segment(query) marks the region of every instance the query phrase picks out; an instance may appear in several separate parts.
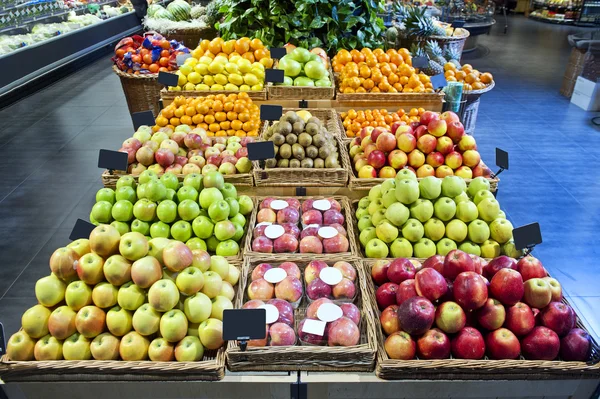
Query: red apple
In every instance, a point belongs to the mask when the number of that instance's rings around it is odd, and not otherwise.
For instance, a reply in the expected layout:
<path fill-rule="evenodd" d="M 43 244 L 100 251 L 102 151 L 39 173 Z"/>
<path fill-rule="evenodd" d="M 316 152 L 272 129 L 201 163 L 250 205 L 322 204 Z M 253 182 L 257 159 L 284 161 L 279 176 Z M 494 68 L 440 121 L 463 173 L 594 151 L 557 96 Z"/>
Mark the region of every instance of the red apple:
<path fill-rule="evenodd" d="M 453 283 L 453 291 L 456 302 L 460 304 L 465 310 L 473 310 L 481 308 L 486 302 L 488 298 L 488 289 L 483 277 L 474 272 L 463 272 L 457 276 Z"/>
<path fill-rule="evenodd" d="M 484 339 L 480 332 L 476 329 L 471 327 L 466 327 L 458 332 L 451 342 L 451 347 L 452 355 L 456 358 L 478 360 L 484 357 L 486 348 Z"/>
<path fill-rule="evenodd" d="M 503 255 L 493 259 L 489 261 L 488 265 L 482 270 L 484 271 L 483 275 L 490 280 L 491 280 L 498 271 L 504 268 L 508 268 L 512 269 L 517 270 L 517 264 L 516 260 L 507 256 Z"/>
<path fill-rule="evenodd" d="M 436 311 L 435 322 L 437 327 L 446 333 L 452 334 L 458 332 L 465 326 L 466 320 L 466 316 L 464 311 L 457 303 L 450 301 L 441 304 Z"/>
<path fill-rule="evenodd" d="M 444 270 L 442 274 L 448 279 L 453 280 L 461 273 L 466 272 L 475 272 L 475 269 L 472 258 L 466 252 L 459 250 L 451 250 L 446 256 L 444 260 Z"/>
<path fill-rule="evenodd" d="M 417 147 L 419 150 L 425 154 L 428 154 L 432 152 L 436 149 L 437 141 L 436 137 L 430 134 L 424 134 L 424 135 L 417 139 Z"/>
<path fill-rule="evenodd" d="M 417 342 L 417 351 L 419 358 L 427 360 L 432 359 L 445 359 L 450 357 L 451 350 L 451 346 L 449 338 L 444 333 L 438 329 L 431 329 L 424 334 Z"/>
<path fill-rule="evenodd" d="M 393 283 L 385 283 L 379 287 L 376 292 L 376 301 L 381 311 L 391 305 L 396 304 L 396 293 L 398 289 L 398 285 Z"/>
<path fill-rule="evenodd" d="M 505 305 L 510 306 L 514 305 L 522 299 L 524 293 L 523 280 L 519 272 L 509 268 L 504 268 L 499 270 L 491 280 L 490 287 L 491 295 L 497 299 Z"/>
<path fill-rule="evenodd" d="M 360 136 L 361 140 L 363 140 L 371 135 L 371 134 L 374 129 L 374 127 L 368 126 L 363 128 L 362 128 L 360 132 Z"/>
<path fill-rule="evenodd" d="M 397 284 L 409 279 L 414 279 L 416 272 L 415 266 L 406 258 L 398 258 L 391 262 L 387 270 L 387 277 L 390 282 Z"/>
<path fill-rule="evenodd" d="M 575 327 L 576 319 L 575 313 L 571 307 L 561 302 L 551 302 L 548 306 L 541 310 L 540 317 L 542 325 L 551 329 L 560 337 L 564 336 Z"/>
<path fill-rule="evenodd" d="M 447 292 L 448 288 L 447 283 L 443 276 L 434 269 L 432 268 L 422 268 L 415 276 L 415 288 L 417 293 L 431 301 L 434 301 L 440 298 Z"/>
<path fill-rule="evenodd" d="M 591 347 L 591 342 L 589 334 L 583 330 L 578 328 L 575 328 L 569 332 L 566 336 L 561 339 L 560 344 L 560 355 L 563 360 L 570 361 L 585 361 L 589 358 Z"/>
<path fill-rule="evenodd" d="M 444 155 L 440 152 L 435 151 L 430 153 L 429 153 L 426 158 L 426 163 L 434 168 L 436 168 L 443 165 L 445 160 Z"/>
<path fill-rule="evenodd" d="M 405 360 L 409 360 L 414 358 L 416 353 L 416 344 L 412 338 L 409 334 L 403 331 L 398 331 L 388 336 L 384 344 L 384 348 L 388 356 L 392 359 Z"/>
<path fill-rule="evenodd" d="M 420 121 L 418 122 L 422 125 L 427 125 L 433 121 L 440 120 L 440 116 L 441 115 L 436 112 L 432 111 L 425 111 L 420 117 Z"/>
<path fill-rule="evenodd" d="M 432 268 L 439 272 L 441 274 L 443 274 L 444 270 L 444 257 L 441 255 L 433 255 L 424 261 L 422 267 L 425 268 Z"/>
<path fill-rule="evenodd" d="M 453 122 L 459 122 L 460 120 L 457 114 L 451 111 L 444 111 L 440 116 L 441 119 L 445 121 L 446 121 L 447 124 L 449 124 Z"/>
<path fill-rule="evenodd" d="M 412 297 L 403 302 L 399 307 L 398 314 L 401 328 L 410 334 L 415 335 L 419 335 L 423 334 L 430 329 L 433 324 L 435 317 L 435 308 L 431 302 L 427 299 L 422 297 Z"/>
<path fill-rule="evenodd" d="M 367 160 L 370 166 L 371 166 L 376 169 L 381 169 L 384 165 L 385 167 L 386 159 L 385 153 L 379 150 L 373 150 L 368 156 Z"/>
<path fill-rule="evenodd" d="M 372 131 L 370 135 L 371 139 L 373 143 L 376 143 L 380 135 L 386 132 L 383 128 L 379 127 L 375 127 Z"/>
<path fill-rule="evenodd" d="M 357 325 L 359 325 L 361 317 L 361 313 L 357 306 L 351 303 L 344 303 L 340 305 L 339 305 L 342 310 L 344 316 L 350 319 Z"/>
<path fill-rule="evenodd" d="M 545 307 L 551 302 L 552 296 L 552 292 L 548 283 L 540 278 L 531 278 L 525 282 L 524 287 L 524 302 L 531 306 L 531 307 L 541 309 Z"/>
<path fill-rule="evenodd" d="M 381 324 L 382 328 L 386 335 L 389 335 L 395 332 L 400 330 L 400 326 L 398 316 L 398 309 L 399 309 L 398 305 L 391 305 L 386 307 L 381 314 L 380 319 Z"/>
<path fill-rule="evenodd" d="M 389 153 L 388 158 L 388 164 L 393 168 L 397 170 L 402 169 L 407 164 L 408 160 L 408 158 L 405 152 L 401 150 L 394 150 Z"/>
<path fill-rule="evenodd" d="M 399 306 L 406 300 L 412 297 L 418 296 L 415 286 L 415 279 L 410 279 L 406 280 L 399 284 L 398 289 L 396 295 L 396 302 Z"/>
<path fill-rule="evenodd" d="M 445 120 L 434 120 L 436 121 L 431 121 L 427 126 L 428 131 L 434 136 L 436 137 L 440 137 L 445 135 L 447 131 L 447 124 Z"/>
<path fill-rule="evenodd" d="M 560 348 L 560 340 L 557 334 L 549 328 L 541 326 L 537 326 L 528 335 L 523 338 L 522 343 L 522 353 L 525 358 L 531 360 L 554 360 L 558 355 Z"/>
<path fill-rule="evenodd" d="M 482 327 L 488 330 L 495 330 L 501 327 L 504 323 L 506 316 L 506 312 L 504 306 L 497 300 L 489 297 L 484 306 L 477 310 L 477 319 L 481 327 Z"/>
<path fill-rule="evenodd" d="M 508 308 L 506 314 L 505 327 L 518 336 L 523 336 L 528 334 L 535 327 L 536 323 L 533 311 L 531 309 L 527 304 L 520 302 Z"/>
<path fill-rule="evenodd" d="M 380 134 L 376 140 L 377 149 L 385 153 L 390 152 L 396 149 L 396 145 L 397 145 L 395 136 L 392 133 L 386 132 Z"/>
<path fill-rule="evenodd" d="M 492 359 L 498 360 L 503 359 L 516 359 L 520 356 L 521 348 L 518 338 L 509 330 L 505 328 L 501 328 L 488 334 L 486 338 L 486 345 L 488 352 L 488 356 Z"/>
<path fill-rule="evenodd" d="M 461 139 L 465 134 L 464 127 L 461 122 L 457 121 L 452 122 L 448 123 L 447 128 L 446 135 L 456 144 L 458 144 Z"/>
<path fill-rule="evenodd" d="M 532 256 L 527 256 L 520 259 L 517 263 L 517 270 L 522 276 L 525 282 L 530 279 L 535 278 L 540 278 L 547 277 L 547 274 L 541 262 L 536 258 Z"/>
<path fill-rule="evenodd" d="M 390 262 L 386 260 L 377 260 L 373 265 L 371 269 L 371 275 L 376 285 L 381 285 L 389 281 L 387 275 L 387 271 L 389 267 Z"/>

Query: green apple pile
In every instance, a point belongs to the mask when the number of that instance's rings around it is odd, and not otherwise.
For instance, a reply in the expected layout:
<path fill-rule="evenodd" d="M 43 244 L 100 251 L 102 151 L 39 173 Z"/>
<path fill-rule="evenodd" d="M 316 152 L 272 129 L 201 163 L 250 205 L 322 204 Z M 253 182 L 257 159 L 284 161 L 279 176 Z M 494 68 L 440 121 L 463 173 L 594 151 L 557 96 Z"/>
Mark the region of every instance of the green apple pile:
<path fill-rule="evenodd" d="M 190 248 L 182 242 L 161 237 L 148 240 L 142 233 L 130 232 L 121 235 L 115 227 L 103 224 L 95 228 L 88 239 L 79 239 L 55 251 L 50 258 L 49 265 L 52 273 L 36 282 L 35 293 L 38 304 L 25 311 L 21 319 L 22 329 L 11 337 L 7 346 L 7 354 L 13 361 L 42 360 L 95 360 L 154 361 L 198 361 L 203 358 L 205 350 L 219 349 L 223 344 L 222 333 L 223 310 L 233 308 L 232 302 L 240 274 L 239 269 L 220 256 L 211 256 L 204 250 Z"/>
<path fill-rule="evenodd" d="M 244 235 L 247 218 L 254 208 L 252 199 L 246 195 L 238 196 L 236 188 L 230 183 L 225 183 L 222 173 L 212 171 L 203 175 L 195 173 L 186 175 L 183 182 L 179 182 L 177 176 L 171 173 L 166 173 L 159 177 L 153 171 L 147 170 L 141 173 L 137 184 L 131 176 L 123 176 L 117 181 L 116 189 L 102 188 L 96 193 L 96 202 L 90 213 L 90 221 L 95 224 L 112 224 L 122 235 L 132 230 L 150 238 L 171 238 L 186 243 L 193 249 L 202 249 L 221 256 L 236 256 L 240 250 L 239 243 Z"/>
<path fill-rule="evenodd" d="M 279 85 L 286 86 L 319 87 L 331 87 L 331 82 L 327 68 L 327 57 L 325 53 L 322 49 L 316 48 L 313 52 L 301 47 L 297 47 L 280 59 L 277 68 L 284 71 L 284 81 Z"/>
<path fill-rule="evenodd" d="M 418 181 L 414 173 L 408 170 L 401 170 L 394 179 L 389 179 L 371 189 L 368 196 L 360 200 L 356 211 L 357 225 L 360 232 L 359 239 L 367 257 L 372 258 L 407 258 L 411 257 L 426 258 L 436 255 L 445 255 L 452 250 L 459 249 L 470 254 L 487 258 L 493 258 L 503 254 L 513 257 L 518 254 L 512 241 L 513 226 L 508 220 L 491 192 L 488 180 L 482 177 L 477 177 L 467 186 L 464 179 L 457 176 L 448 176 L 441 179 L 430 175 Z"/>

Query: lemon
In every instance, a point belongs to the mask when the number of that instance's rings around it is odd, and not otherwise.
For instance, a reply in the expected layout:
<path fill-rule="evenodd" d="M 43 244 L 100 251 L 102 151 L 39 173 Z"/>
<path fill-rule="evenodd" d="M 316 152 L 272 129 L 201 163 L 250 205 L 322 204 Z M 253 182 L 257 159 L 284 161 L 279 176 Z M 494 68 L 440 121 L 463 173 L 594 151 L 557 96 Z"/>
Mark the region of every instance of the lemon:
<path fill-rule="evenodd" d="M 265 76 L 265 71 L 257 68 L 252 68 L 249 72 L 255 75 L 261 80 L 263 80 Z"/>
<path fill-rule="evenodd" d="M 239 85 L 238 86 L 244 83 L 244 80 L 241 75 L 235 73 L 231 73 L 228 78 L 229 82 L 235 85 Z"/>
<path fill-rule="evenodd" d="M 254 62 L 252 65 L 252 69 L 255 69 L 256 68 L 264 71 L 265 68 L 264 65 L 259 62 Z"/>
<path fill-rule="evenodd" d="M 204 52 L 199 47 L 195 49 L 191 52 L 192 57 L 198 60 L 203 56 Z"/>
<path fill-rule="evenodd" d="M 235 55 L 229 58 L 229 60 L 230 63 L 236 63 L 237 65 L 238 60 L 242 59 L 242 57 L 238 55 Z"/>
<path fill-rule="evenodd" d="M 263 88 L 263 84 L 255 84 L 257 85 L 253 85 L 251 88 L 252 91 L 261 91 Z"/>
<path fill-rule="evenodd" d="M 191 83 L 195 85 L 201 82 L 202 80 L 202 76 L 197 72 L 191 72 L 187 77 L 189 83 Z"/>
<path fill-rule="evenodd" d="M 191 65 L 192 67 L 196 65 L 198 62 L 198 60 L 196 58 L 190 57 L 186 59 L 185 58 L 184 64 Z"/>
<path fill-rule="evenodd" d="M 237 85 L 231 83 L 227 83 L 224 87 L 225 90 L 232 91 L 238 91 L 238 86 L 235 86 Z"/>
<path fill-rule="evenodd" d="M 258 77 L 250 73 L 246 73 L 243 78 L 244 82 L 247 85 L 251 86 L 255 85 L 259 83 Z"/>
<path fill-rule="evenodd" d="M 191 83 L 187 82 L 183 88 L 184 91 L 194 91 L 195 89 L 195 84 Z"/>
<path fill-rule="evenodd" d="M 223 91 L 224 89 L 224 87 L 222 85 L 218 84 L 213 84 L 210 88 L 211 91 Z"/>
<path fill-rule="evenodd" d="M 212 64 L 210 63 L 214 60 L 213 59 L 207 56 L 203 56 L 199 59 L 199 63 L 207 65 Z"/>
<path fill-rule="evenodd" d="M 187 77 L 182 74 L 178 74 L 178 86 L 184 86 L 187 82 Z"/>
<path fill-rule="evenodd" d="M 223 56 L 218 56 L 214 58 L 213 62 L 218 62 L 224 65 L 228 63 L 229 61 L 227 57 Z"/>
<path fill-rule="evenodd" d="M 210 89 L 210 87 L 208 85 L 204 84 L 197 84 L 195 88 L 196 91 L 209 91 Z"/>
<path fill-rule="evenodd" d="M 240 72 L 245 73 L 247 73 L 251 71 L 252 65 L 250 61 L 244 58 L 240 58 L 237 62 L 238 67 Z"/>
<path fill-rule="evenodd" d="M 226 71 L 230 73 L 231 74 L 237 74 L 239 70 L 237 64 L 230 62 L 228 63 L 227 63 L 225 67 Z"/>
<path fill-rule="evenodd" d="M 205 75 L 203 79 L 203 83 L 209 86 L 210 86 L 214 85 L 215 81 L 214 82 L 214 77 L 211 75 Z"/>
<path fill-rule="evenodd" d="M 212 74 L 218 74 L 224 71 L 224 64 L 219 63 L 219 62 L 214 61 L 209 65 L 208 66 L 208 71 Z"/>
<path fill-rule="evenodd" d="M 228 80 L 226 76 L 222 74 L 216 74 L 214 77 L 215 84 L 224 85 L 228 83 Z"/>
<path fill-rule="evenodd" d="M 179 67 L 179 71 L 184 75 L 187 76 L 191 71 L 192 73 L 193 68 L 192 66 L 188 64 L 184 64 Z"/>
<path fill-rule="evenodd" d="M 168 91 L 181 91 L 181 87 L 177 86 L 169 86 Z"/>
<path fill-rule="evenodd" d="M 240 92 L 241 91 L 245 91 L 243 92 L 250 91 L 250 89 L 251 89 L 249 85 L 245 84 L 244 84 L 239 87 Z"/>
<path fill-rule="evenodd" d="M 196 72 L 203 76 L 209 74 L 208 67 L 208 65 L 200 63 L 199 63 L 195 65 L 194 70 Z"/>

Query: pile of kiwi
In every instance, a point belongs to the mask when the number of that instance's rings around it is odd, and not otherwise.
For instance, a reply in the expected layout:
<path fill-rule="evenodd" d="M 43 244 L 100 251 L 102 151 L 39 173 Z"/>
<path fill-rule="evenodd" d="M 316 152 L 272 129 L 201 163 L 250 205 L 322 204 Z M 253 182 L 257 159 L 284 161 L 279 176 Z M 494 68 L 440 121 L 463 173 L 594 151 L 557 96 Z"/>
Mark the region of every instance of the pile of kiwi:
<path fill-rule="evenodd" d="M 266 160 L 265 164 L 266 168 L 340 168 L 339 155 L 336 141 L 331 133 L 324 127 L 322 122 L 314 116 L 305 121 L 293 111 L 288 111 L 276 122 L 272 124 L 264 135 L 264 139 L 274 142 L 276 158 Z"/>

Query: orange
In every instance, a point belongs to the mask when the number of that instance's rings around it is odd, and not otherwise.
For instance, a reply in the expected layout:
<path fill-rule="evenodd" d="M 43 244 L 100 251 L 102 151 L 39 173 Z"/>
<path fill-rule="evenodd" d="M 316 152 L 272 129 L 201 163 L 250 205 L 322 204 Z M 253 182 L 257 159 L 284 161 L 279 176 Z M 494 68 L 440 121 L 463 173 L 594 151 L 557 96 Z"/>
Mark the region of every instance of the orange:
<path fill-rule="evenodd" d="M 491 73 L 487 72 L 480 75 L 480 81 L 485 84 L 489 84 L 492 83 L 493 79 L 493 75 Z"/>
<path fill-rule="evenodd" d="M 474 90 L 480 90 L 485 88 L 485 84 L 484 84 L 480 82 L 476 82 L 472 84 L 472 86 Z"/>
<path fill-rule="evenodd" d="M 215 112 L 219 112 L 223 111 L 223 104 L 220 99 L 213 102 L 212 108 Z"/>
<path fill-rule="evenodd" d="M 179 118 L 176 118 L 174 117 L 169 120 L 170 124 L 174 126 L 178 126 L 180 123 L 180 122 Z"/>
<path fill-rule="evenodd" d="M 376 57 L 377 56 L 384 53 L 383 49 L 379 48 L 378 48 L 374 50 L 373 49 L 373 53 Z"/>
<path fill-rule="evenodd" d="M 212 132 L 216 132 L 220 130 L 220 125 L 217 123 L 211 123 L 209 126 L 209 130 Z"/>
<path fill-rule="evenodd" d="M 188 116 L 189 115 L 185 115 L 180 118 L 180 120 L 181 124 L 190 125 L 192 125 L 192 117 Z"/>
<path fill-rule="evenodd" d="M 185 114 L 184 109 L 185 108 L 180 107 L 175 110 L 174 115 L 175 117 L 179 118 Z"/>
<path fill-rule="evenodd" d="M 231 122 L 229 121 L 222 121 L 224 122 L 220 122 L 219 126 L 220 124 L 221 129 L 226 130 L 228 130 L 230 128 Z"/>
<path fill-rule="evenodd" d="M 228 55 L 234 51 L 235 51 L 236 40 L 229 40 L 225 42 L 224 42 L 221 47 L 221 51 L 227 55 Z"/>
<path fill-rule="evenodd" d="M 225 121 L 227 118 L 227 116 L 225 112 L 217 112 L 215 115 L 215 120 L 219 122 Z"/>
<path fill-rule="evenodd" d="M 476 83 L 478 79 L 476 75 L 473 73 L 469 73 L 464 79 L 465 82 L 471 84 Z"/>
<path fill-rule="evenodd" d="M 242 54 L 242 57 L 249 60 L 250 62 L 254 62 L 255 60 L 253 53 L 249 52 L 245 52 L 247 53 Z"/>
<path fill-rule="evenodd" d="M 264 48 L 262 48 L 254 51 L 253 53 L 256 60 L 260 60 L 264 58 L 269 58 L 270 56 L 270 54 L 268 50 Z"/>
<path fill-rule="evenodd" d="M 192 117 L 192 121 L 194 125 L 198 125 L 203 122 L 204 116 L 200 114 L 197 114 Z"/>
<path fill-rule="evenodd" d="M 192 115 L 193 117 L 196 113 L 196 109 L 192 106 L 188 106 L 185 110 L 185 114 L 191 117 Z"/>
<path fill-rule="evenodd" d="M 159 126 L 163 127 L 167 125 L 169 121 L 168 120 L 167 118 L 161 115 L 159 115 L 156 119 L 156 124 Z"/>
<path fill-rule="evenodd" d="M 377 55 L 377 59 L 379 63 L 386 63 L 390 62 L 390 57 L 389 55 L 385 53 L 380 53 L 382 54 Z"/>
<path fill-rule="evenodd" d="M 247 37 L 243 37 L 235 41 L 234 47 L 236 52 L 240 54 L 243 54 L 249 51 L 250 49 L 251 40 Z"/>
<path fill-rule="evenodd" d="M 207 50 L 208 50 L 210 42 L 210 41 L 205 39 L 200 42 L 199 47 L 202 53 L 203 53 Z"/>
<path fill-rule="evenodd" d="M 255 38 L 250 41 L 250 46 L 254 51 L 265 48 L 263 42 L 259 39 Z"/>
<path fill-rule="evenodd" d="M 398 83 L 394 83 L 393 86 L 397 91 L 402 91 L 403 87 L 402 84 Z"/>
<path fill-rule="evenodd" d="M 168 119 L 170 119 L 174 114 L 173 108 L 170 108 L 170 106 L 168 106 L 161 111 L 161 115 Z"/>
<path fill-rule="evenodd" d="M 246 112 L 245 112 L 238 114 L 238 117 L 241 122 L 248 122 L 250 119 L 250 114 Z"/>
<path fill-rule="evenodd" d="M 244 122 L 243 126 L 243 130 L 247 132 L 251 131 L 253 127 L 252 123 L 250 122 Z"/>
<path fill-rule="evenodd" d="M 453 70 L 447 70 L 444 74 L 444 75 L 447 79 L 449 77 L 454 77 L 455 75 L 455 71 Z"/>
<path fill-rule="evenodd" d="M 231 122 L 231 128 L 235 130 L 241 130 L 243 125 L 244 124 L 240 121 L 238 120 L 234 120 L 232 121 Z"/>
<path fill-rule="evenodd" d="M 205 115 L 204 120 L 207 124 L 211 124 L 215 122 L 215 117 L 212 115 Z"/>
<path fill-rule="evenodd" d="M 221 47 L 223 43 L 224 42 L 222 38 L 218 37 L 212 40 L 211 40 L 208 46 L 208 51 L 215 55 L 221 52 Z"/>
<path fill-rule="evenodd" d="M 343 49 L 339 51 L 336 56 L 337 57 L 339 62 L 343 65 L 345 65 L 350 62 L 352 61 L 352 56 L 349 51 Z"/>
<path fill-rule="evenodd" d="M 457 71 L 455 74 L 455 79 L 456 77 L 457 81 L 463 81 L 465 78 L 467 74 L 463 71 Z"/>
<path fill-rule="evenodd" d="M 231 121 L 237 120 L 238 114 L 236 112 L 230 111 L 228 112 L 227 113 L 227 118 L 230 122 Z"/>

